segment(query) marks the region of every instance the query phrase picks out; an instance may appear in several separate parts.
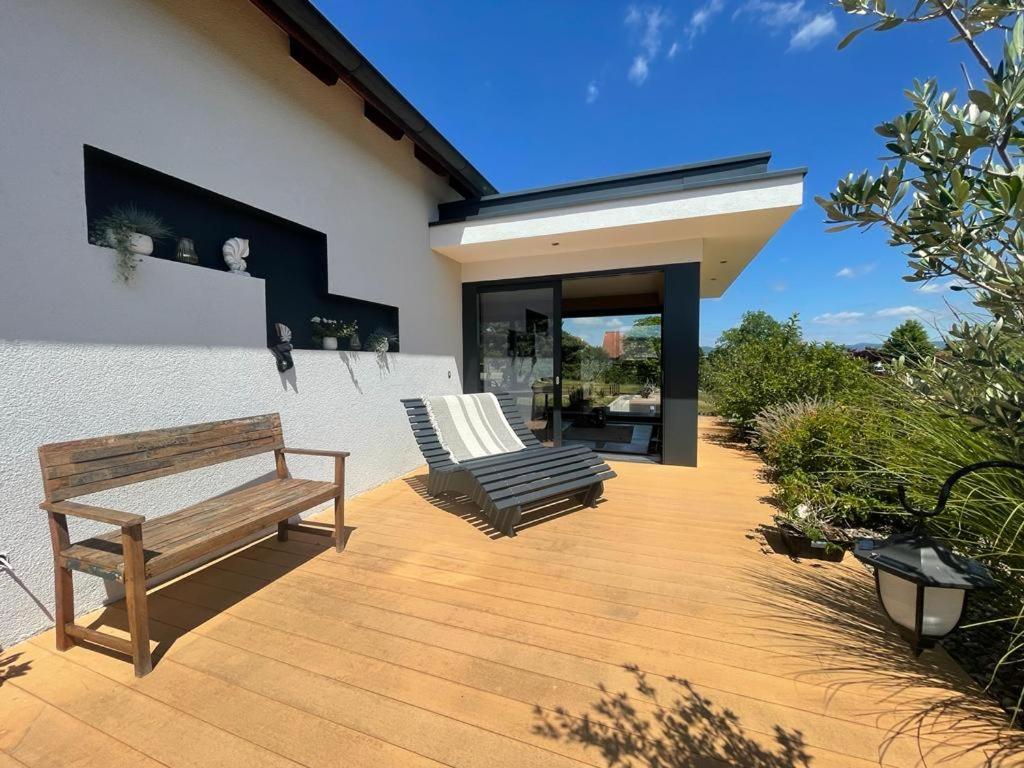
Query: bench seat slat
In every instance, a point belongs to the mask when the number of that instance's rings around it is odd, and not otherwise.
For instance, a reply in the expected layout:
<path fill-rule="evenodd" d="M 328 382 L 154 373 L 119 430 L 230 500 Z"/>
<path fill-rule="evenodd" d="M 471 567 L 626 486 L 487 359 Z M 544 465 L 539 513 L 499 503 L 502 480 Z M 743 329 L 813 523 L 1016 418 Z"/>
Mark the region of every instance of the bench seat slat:
<path fill-rule="evenodd" d="M 157 575 L 262 529 L 277 521 L 331 499 L 337 494 L 338 486 L 329 482 L 289 479 L 272 480 L 220 496 L 146 522 L 142 524 L 146 577 Z M 64 560 L 111 573 L 123 574 L 123 559 L 120 531 L 74 543 L 60 553 Z"/>

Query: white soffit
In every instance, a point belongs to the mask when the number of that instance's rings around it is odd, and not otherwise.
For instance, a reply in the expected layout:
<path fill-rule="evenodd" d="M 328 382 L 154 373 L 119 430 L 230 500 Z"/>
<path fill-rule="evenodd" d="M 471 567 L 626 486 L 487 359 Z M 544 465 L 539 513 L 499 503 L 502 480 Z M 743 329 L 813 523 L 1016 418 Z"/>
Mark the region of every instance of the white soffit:
<path fill-rule="evenodd" d="M 522 213 L 435 224 L 430 227 L 430 243 L 432 250 L 475 269 L 464 269 L 464 273 L 475 274 L 488 271 L 482 262 L 502 260 L 505 274 L 515 259 L 524 259 L 523 267 L 543 256 L 551 274 L 560 274 L 560 256 L 576 272 L 586 268 L 586 251 L 600 252 L 602 257 L 594 269 L 609 269 L 608 253 L 622 249 L 621 267 L 633 266 L 630 252 L 637 246 L 702 241 L 702 297 L 718 297 L 746 265 L 801 204 L 803 197 L 803 171 L 759 178 L 576 205 L 565 205 Z M 534 268 L 527 268 L 524 274 L 535 273 Z"/>

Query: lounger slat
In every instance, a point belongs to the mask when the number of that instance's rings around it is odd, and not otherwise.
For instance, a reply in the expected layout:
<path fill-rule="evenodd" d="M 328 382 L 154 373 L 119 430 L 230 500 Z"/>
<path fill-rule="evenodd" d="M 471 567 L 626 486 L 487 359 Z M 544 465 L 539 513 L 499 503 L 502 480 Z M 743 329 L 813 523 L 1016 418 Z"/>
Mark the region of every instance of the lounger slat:
<path fill-rule="evenodd" d="M 560 486 L 566 483 L 587 478 L 592 482 L 593 477 L 606 469 L 598 469 L 588 466 L 576 467 L 563 467 L 556 471 L 552 472 L 539 473 L 531 479 L 521 478 L 524 481 L 503 489 L 488 490 L 488 494 L 492 501 L 499 507 L 508 506 L 506 500 L 517 500 L 515 503 L 523 503 L 518 500 L 525 495 Z"/>
<path fill-rule="evenodd" d="M 506 477 L 495 477 L 482 485 L 493 498 L 503 495 L 503 491 L 530 484 L 540 479 L 553 477 L 573 471 L 590 470 L 596 473 L 608 468 L 606 464 L 594 464 L 586 458 L 570 458 L 537 467 L 531 467 L 522 472 Z"/>
<path fill-rule="evenodd" d="M 504 480 L 510 480 L 522 475 L 535 474 L 539 472 L 553 472 L 567 464 L 582 464 L 589 467 L 598 466 L 602 463 L 600 458 L 590 454 L 571 454 L 540 458 L 505 468 L 500 472 L 491 472 L 485 475 L 477 473 L 472 474 L 485 487 L 492 487 Z M 496 487 L 505 487 L 500 484 Z"/>
<path fill-rule="evenodd" d="M 615 476 L 614 472 L 610 470 L 606 472 L 585 477 L 556 486 L 545 488 L 536 492 L 524 494 L 520 496 L 502 500 L 502 509 L 517 506 L 524 506 L 534 504 L 540 501 L 561 497 L 584 489 L 592 485 L 596 482 L 602 482 Z"/>
<path fill-rule="evenodd" d="M 588 453 L 593 453 L 584 445 L 574 445 L 555 448 L 532 449 L 512 454 L 506 454 L 485 463 L 476 463 L 464 462 L 463 464 L 477 476 L 482 477 L 493 473 L 505 471 L 511 465 L 524 465 L 566 456 Z"/>

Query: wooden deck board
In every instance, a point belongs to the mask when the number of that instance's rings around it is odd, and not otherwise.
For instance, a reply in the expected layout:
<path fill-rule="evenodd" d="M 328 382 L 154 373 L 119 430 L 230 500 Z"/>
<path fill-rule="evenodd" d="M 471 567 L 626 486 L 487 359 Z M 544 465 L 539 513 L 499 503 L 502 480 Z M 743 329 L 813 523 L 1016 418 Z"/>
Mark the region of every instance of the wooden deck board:
<path fill-rule="evenodd" d="M 771 518 L 755 456 L 704 439 L 699 470 L 617 462 L 600 507 L 550 515 L 513 539 L 499 538 L 469 506 L 426 499 L 420 475 L 385 484 L 352 501 L 346 511 L 353 532 L 343 554 L 321 538 L 296 532 L 286 543 L 268 539 L 158 589 L 149 602 L 157 665 L 150 677 L 135 679 L 127 662 L 83 648 L 55 652 L 51 631 L 3 654 L 17 657 L 18 675 L 0 676 L 0 766 L 117 765 L 589 766 L 665 764 L 703 766 L 1023 766 L 1021 734 L 1004 730 L 999 714 L 945 655 L 930 653 L 915 662 L 879 616 L 870 579 L 857 564 L 796 563 L 767 551 L 755 528 Z M 117 634 L 127 619 L 117 603 L 92 619 Z"/>

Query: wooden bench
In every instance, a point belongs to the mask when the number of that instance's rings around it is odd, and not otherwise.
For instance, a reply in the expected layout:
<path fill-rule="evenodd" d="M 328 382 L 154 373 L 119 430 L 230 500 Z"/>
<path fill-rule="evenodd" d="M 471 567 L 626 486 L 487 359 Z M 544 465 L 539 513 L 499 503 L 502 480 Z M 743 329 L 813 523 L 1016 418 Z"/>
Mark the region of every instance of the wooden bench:
<path fill-rule="evenodd" d="M 146 590 L 146 581 L 239 541 L 277 523 L 279 540 L 286 540 L 291 516 L 333 500 L 336 550 L 344 548 L 344 473 L 346 452 L 285 448 L 279 414 L 267 415 L 44 445 L 39 450 L 45 496 L 41 508 L 47 511 L 54 557 L 56 604 L 55 616 L 57 649 L 64 651 L 78 641 L 87 641 L 131 656 L 138 677 L 151 671 Z M 273 451 L 275 458 L 276 478 L 256 483 L 149 521 L 142 516 L 71 501 L 75 497 Z M 75 570 L 124 583 L 130 640 L 75 624 L 71 571 Z M 334 457 L 334 482 L 293 479 L 284 459 L 288 453 Z M 120 531 L 70 543 L 67 515 L 119 526 Z"/>

